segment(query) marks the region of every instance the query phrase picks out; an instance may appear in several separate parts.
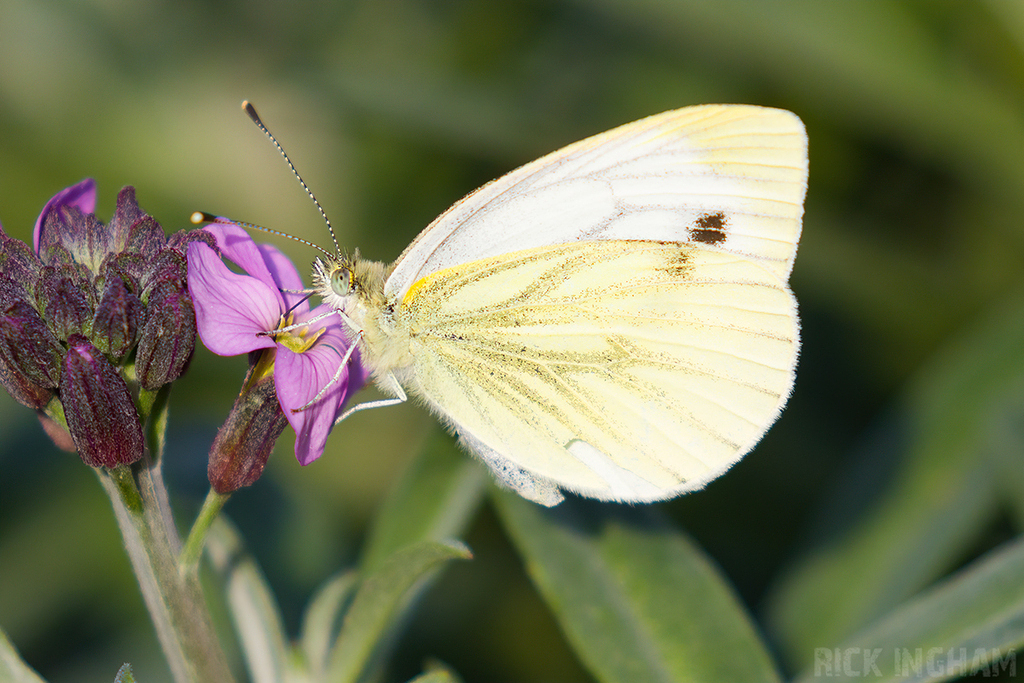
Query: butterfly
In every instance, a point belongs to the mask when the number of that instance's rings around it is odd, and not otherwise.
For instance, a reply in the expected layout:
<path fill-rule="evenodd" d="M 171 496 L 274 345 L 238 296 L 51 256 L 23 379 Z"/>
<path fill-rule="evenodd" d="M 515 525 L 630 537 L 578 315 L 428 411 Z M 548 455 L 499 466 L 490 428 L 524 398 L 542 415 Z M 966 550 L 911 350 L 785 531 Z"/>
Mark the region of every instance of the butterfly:
<path fill-rule="evenodd" d="M 705 105 L 661 113 L 577 142 L 520 168 L 466 196 L 429 225 L 391 266 L 341 254 L 316 260 L 313 289 L 351 325 L 362 361 L 389 399 L 356 406 L 355 410 L 417 398 L 457 434 L 462 445 L 488 465 L 500 483 L 541 505 L 557 505 L 565 491 L 601 500 L 640 503 L 662 500 L 703 487 L 750 451 L 778 417 L 792 390 L 799 347 L 797 304 L 788 284 L 800 234 L 807 175 L 806 134 L 799 117 L 787 111 L 746 105 Z"/>

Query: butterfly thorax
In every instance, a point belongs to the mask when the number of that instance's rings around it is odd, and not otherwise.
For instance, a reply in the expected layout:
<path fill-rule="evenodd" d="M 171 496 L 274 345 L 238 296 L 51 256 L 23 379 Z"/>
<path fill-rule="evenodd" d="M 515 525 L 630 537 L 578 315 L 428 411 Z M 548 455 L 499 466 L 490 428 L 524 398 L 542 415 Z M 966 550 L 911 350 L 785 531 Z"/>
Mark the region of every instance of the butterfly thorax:
<path fill-rule="evenodd" d="M 359 258 L 358 250 L 352 257 L 344 256 L 317 258 L 313 270 L 314 288 L 324 302 L 344 316 L 353 335 L 361 333 L 360 350 L 362 363 L 375 375 L 400 371 L 412 362 L 408 354 L 408 336 L 395 330 L 394 307 L 385 300 L 384 287 L 388 269 L 386 264 Z"/>

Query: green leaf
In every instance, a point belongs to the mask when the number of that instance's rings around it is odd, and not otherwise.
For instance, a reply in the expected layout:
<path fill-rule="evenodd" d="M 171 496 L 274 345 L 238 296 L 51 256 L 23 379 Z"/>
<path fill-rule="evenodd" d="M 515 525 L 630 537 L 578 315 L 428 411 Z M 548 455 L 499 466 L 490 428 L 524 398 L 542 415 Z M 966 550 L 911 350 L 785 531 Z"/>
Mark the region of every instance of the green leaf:
<path fill-rule="evenodd" d="M 348 605 L 357 585 L 357 574 L 353 571 L 347 571 L 336 575 L 326 582 L 311 600 L 304 613 L 300 641 L 313 680 L 321 680 L 327 667 L 331 646 L 335 640 L 341 614 Z"/>
<path fill-rule="evenodd" d="M 456 446 L 453 438 L 438 428 L 415 460 L 409 466 L 386 500 L 377 516 L 362 556 L 362 571 L 369 572 L 377 570 L 387 558 L 400 549 L 418 541 L 440 541 L 461 536 L 478 508 L 488 476 L 484 468 L 474 459 Z"/>
<path fill-rule="evenodd" d="M 807 683 L 825 678 L 836 680 L 869 678 L 874 681 L 941 681 L 976 673 L 986 677 L 1002 672 L 1015 673 L 1014 650 L 1024 644 L 1024 581 L 1024 539 L 1018 539 L 973 563 L 970 567 L 903 605 L 849 639 L 839 648 L 821 647 L 815 653 L 814 665 L 798 680 Z"/>
<path fill-rule="evenodd" d="M 346 614 L 336 645 L 332 653 L 326 679 L 334 683 L 348 683 L 358 680 L 368 663 L 378 643 L 387 636 L 407 592 L 432 569 L 452 559 L 471 559 L 469 548 L 456 541 L 441 543 L 427 541 L 412 545 L 392 555 L 362 582 L 350 608 Z"/>
<path fill-rule="evenodd" d="M 1018 439 L 1007 438 L 1008 415 L 1020 420 L 1024 381 L 1024 297 L 1018 297 L 942 352 L 924 369 L 904 399 L 908 432 L 901 441 L 888 434 L 886 442 L 904 444 L 905 454 L 882 449 L 876 437 L 860 450 L 881 469 L 887 461 L 898 463 L 894 478 L 879 494 L 877 485 L 864 489 L 876 496 L 866 511 L 851 521 L 841 536 L 833 531 L 820 534 L 816 546 L 780 581 L 769 601 L 769 618 L 790 658 L 801 668 L 808 666 L 817 648 L 833 646 L 940 576 L 973 549 L 979 530 L 995 515 L 1001 492 L 1020 482 L 998 472 L 1024 467 Z M 841 477 L 838 490 L 826 497 L 827 502 L 856 496 L 857 476 Z M 825 520 L 839 515 L 827 507 L 820 515 Z M 1012 494 L 1006 498 L 1010 506 L 1021 505 Z"/>
<path fill-rule="evenodd" d="M 407 683 L 462 683 L 461 677 L 448 667 L 442 663 L 435 660 L 430 662 L 426 668 L 426 671 L 412 679 Z"/>
<path fill-rule="evenodd" d="M 257 563 L 244 549 L 241 537 L 224 516 L 220 515 L 209 528 L 206 547 L 214 567 L 224 582 L 228 607 L 240 641 L 251 678 L 254 683 L 281 683 L 289 669 L 289 649 L 280 613 L 273 595 Z"/>
<path fill-rule="evenodd" d="M 4 632 L 0 629 L 0 681 L 7 683 L 45 683 L 44 679 L 40 677 L 22 659 Z"/>
<path fill-rule="evenodd" d="M 434 433 L 391 490 L 376 517 L 362 555 L 361 568 L 364 575 L 377 571 L 390 556 L 401 549 L 421 541 L 441 541 L 460 537 L 478 510 L 488 476 L 486 471 L 478 462 L 455 445 L 454 438 L 437 427 Z M 416 590 L 407 592 L 393 619 L 397 623 L 402 622 L 404 613 L 430 582 L 430 575 L 417 582 Z M 388 645 L 382 642 L 375 645 L 375 662 L 381 662 L 388 656 Z"/>
<path fill-rule="evenodd" d="M 583 663 L 603 683 L 702 681 L 778 681 L 779 677 L 743 606 L 713 564 L 688 538 L 665 521 L 652 507 L 634 508 L 570 498 L 554 509 L 545 509 L 506 491 L 495 490 L 493 498 L 501 519 L 524 560 L 529 573 Z"/>

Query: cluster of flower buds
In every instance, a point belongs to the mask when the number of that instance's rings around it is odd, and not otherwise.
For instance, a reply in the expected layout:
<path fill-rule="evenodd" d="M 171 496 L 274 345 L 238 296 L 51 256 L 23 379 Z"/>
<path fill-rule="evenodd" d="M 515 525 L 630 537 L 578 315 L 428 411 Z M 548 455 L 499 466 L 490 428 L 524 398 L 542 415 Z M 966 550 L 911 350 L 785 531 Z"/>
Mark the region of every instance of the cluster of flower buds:
<path fill-rule="evenodd" d="M 153 392 L 183 374 L 192 356 L 196 334 L 194 307 L 187 285 L 185 253 L 188 243 L 198 240 L 213 244 L 212 236 L 198 229 L 166 236 L 158 223 L 137 206 L 134 189 L 128 186 L 119 193 L 114 217 L 106 226 L 93 215 L 96 199 L 95 182 L 88 179 L 57 194 L 44 208 L 34 229 L 33 247 L 7 236 L 0 226 L 0 382 L 17 401 L 39 412 L 51 437 L 61 433 L 45 416 L 64 417 L 74 447 L 88 465 L 111 467 L 132 463 L 143 455 L 144 441 L 138 403 L 143 392 Z M 60 445 L 68 445 L 66 437 L 54 439 Z"/>

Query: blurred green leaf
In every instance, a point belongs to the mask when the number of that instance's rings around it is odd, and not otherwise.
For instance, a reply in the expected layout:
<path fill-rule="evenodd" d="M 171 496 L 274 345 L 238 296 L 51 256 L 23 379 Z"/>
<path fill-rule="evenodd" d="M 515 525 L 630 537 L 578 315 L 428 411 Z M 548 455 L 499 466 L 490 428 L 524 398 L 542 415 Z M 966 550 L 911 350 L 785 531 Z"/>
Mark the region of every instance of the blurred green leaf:
<path fill-rule="evenodd" d="M 880 454 L 899 460 L 894 478 L 852 527 L 837 537 L 830 530 L 828 543 L 821 541 L 780 581 L 770 602 L 769 616 L 788 654 L 801 667 L 807 666 L 816 648 L 832 646 L 925 586 L 969 552 L 982 526 L 995 515 L 1003 485 L 999 473 L 1010 457 L 1016 470 L 1024 467 L 1024 454 L 1015 449 L 1020 440 L 1006 440 L 1005 420 L 1008 413 L 1020 420 L 1024 393 L 1024 297 L 1018 296 L 951 344 L 921 372 L 903 400 L 908 432 L 904 437 L 902 450 L 893 448 L 893 434 Z M 825 519 L 837 516 L 830 501 L 856 499 L 863 482 L 858 476 L 843 477 L 826 501 L 820 516 Z M 871 454 L 884 446 L 875 439 L 861 447 L 862 456 L 884 467 L 881 459 Z M 1020 507 L 1021 501 L 1010 495 L 1008 503 Z"/>
<path fill-rule="evenodd" d="M 768 3 L 751 3 L 745 0 L 701 0 L 668 3 L 657 0 L 586 0 L 583 4 L 663 38 L 667 44 L 684 53 L 698 45 L 741 70 L 761 74 L 793 93 L 809 107 L 821 109 L 833 123 L 840 122 L 885 138 L 907 151 L 928 158 L 1019 205 L 1024 178 L 1020 149 L 1024 149 L 1024 119 L 1015 103 L 969 69 L 951 69 L 949 47 L 936 27 L 929 24 L 930 16 L 915 4 L 891 0 L 845 3 L 822 3 L 815 0 L 785 0 Z M 994 21 L 986 25 L 994 41 L 1003 28 Z M 716 37 L 710 42 L 700 39 L 709 35 Z"/>
<path fill-rule="evenodd" d="M 524 559 L 528 571 L 579 656 L 599 681 L 606 683 L 631 683 L 637 681 L 778 681 L 778 674 L 746 611 L 715 567 L 693 543 L 661 518 L 652 507 L 637 508 L 569 499 L 552 509 L 544 509 L 509 492 L 495 489 L 493 499 L 504 525 Z"/>
<path fill-rule="evenodd" d="M 45 683 L 44 679 L 40 677 L 22 660 L 17 651 L 4 632 L 0 629 L 0 681 L 7 683 Z"/>
<path fill-rule="evenodd" d="M 342 628 L 332 653 L 326 679 L 334 683 L 350 683 L 358 680 L 369 661 L 377 644 L 387 636 L 395 615 L 409 590 L 432 569 L 452 559 L 471 559 L 471 552 L 462 544 L 455 541 L 444 543 L 425 541 L 410 546 L 393 554 L 374 572 L 369 574 L 361 584 L 350 608 L 346 614 Z"/>
<path fill-rule="evenodd" d="M 418 541 L 440 541 L 461 536 L 475 513 L 482 497 L 487 474 L 484 468 L 474 459 L 456 446 L 453 438 L 438 427 L 391 491 L 377 515 L 363 553 L 361 564 L 364 572 L 372 572 L 380 568 L 385 560 L 398 550 Z"/>
<path fill-rule="evenodd" d="M 330 653 L 330 648 L 335 639 L 341 616 L 357 587 L 358 577 L 356 571 L 347 571 L 333 577 L 322 586 L 307 606 L 303 618 L 300 642 L 308 664 L 312 680 L 321 680 L 326 669 Z"/>
<path fill-rule="evenodd" d="M 289 669 L 289 646 L 275 598 L 254 558 L 245 551 L 241 537 L 231 523 L 221 514 L 210 527 L 207 539 L 207 551 L 214 567 L 224 582 L 226 599 L 253 683 L 281 683 Z"/>
<path fill-rule="evenodd" d="M 458 676 L 455 672 L 448 667 L 438 662 L 434 661 L 429 664 L 426 671 L 412 679 L 407 683 L 462 683 L 462 678 Z"/>
<path fill-rule="evenodd" d="M 859 667 L 864 658 L 853 656 L 851 666 L 839 663 L 834 648 L 824 648 L 816 653 L 814 667 L 806 671 L 799 681 L 807 683 L 825 676 L 832 680 L 869 677 L 878 681 L 940 681 L 975 673 L 987 677 L 1010 667 L 1014 649 L 1024 644 L 1024 581 L 1024 539 L 1019 539 L 977 561 L 963 571 L 903 605 L 850 638 L 838 648 L 839 652 L 873 653 L 874 669 Z"/>
<path fill-rule="evenodd" d="M 362 554 L 362 573 L 367 575 L 379 570 L 394 553 L 415 543 L 425 541 L 439 542 L 461 536 L 477 511 L 483 492 L 487 474 L 481 465 L 456 446 L 453 437 L 436 427 L 432 435 L 392 488 L 376 516 Z M 395 608 L 394 622 L 402 622 L 409 606 L 430 581 L 429 573 L 416 584 L 416 590 L 407 591 L 402 598 L 402 604 Z M 386 654 L 386 644 L 381 642 L 374 645 L 378 661 Z M 392 643 L 396 634 L 393 630 L 387 640 Z"/>

